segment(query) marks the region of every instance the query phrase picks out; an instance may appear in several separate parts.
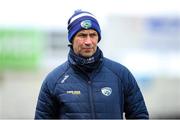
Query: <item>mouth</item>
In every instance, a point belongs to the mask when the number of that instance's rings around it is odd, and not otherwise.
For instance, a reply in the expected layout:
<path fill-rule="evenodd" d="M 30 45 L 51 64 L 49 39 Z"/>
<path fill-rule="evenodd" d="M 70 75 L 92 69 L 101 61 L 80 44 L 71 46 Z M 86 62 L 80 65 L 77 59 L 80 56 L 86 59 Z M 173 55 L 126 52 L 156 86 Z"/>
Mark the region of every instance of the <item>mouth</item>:
<path fill-rule="evenodd" d="M 88 50 L 93 49 L 92 47 L 91 47 L 86 47 L 82 49 Z"/>
<path fill-rule="evenodd" d="M 82 49 L 86 52 L 89 52 L 93 50 L 93 48 L 84 48 Z"/>

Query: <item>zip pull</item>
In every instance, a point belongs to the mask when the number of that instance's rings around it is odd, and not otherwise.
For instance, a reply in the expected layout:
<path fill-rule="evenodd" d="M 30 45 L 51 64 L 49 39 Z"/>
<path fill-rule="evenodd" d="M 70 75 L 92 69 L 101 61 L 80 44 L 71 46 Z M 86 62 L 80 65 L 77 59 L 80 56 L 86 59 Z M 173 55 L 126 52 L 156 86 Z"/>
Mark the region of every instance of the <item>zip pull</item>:
<path fill-rule="evenodd" d="M 88 83 L 89 84 L 93 83 L 89 80 Z"/>

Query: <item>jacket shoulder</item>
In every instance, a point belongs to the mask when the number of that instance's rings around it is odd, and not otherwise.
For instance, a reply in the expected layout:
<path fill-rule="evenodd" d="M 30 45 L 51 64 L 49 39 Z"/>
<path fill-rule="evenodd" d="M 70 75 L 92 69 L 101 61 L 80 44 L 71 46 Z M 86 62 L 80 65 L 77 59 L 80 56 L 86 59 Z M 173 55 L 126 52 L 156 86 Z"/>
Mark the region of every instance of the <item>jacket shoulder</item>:
<path fill-rule="evenodd" d="M 67 61 L 65 62 L 54 69 L 49 73 L 47 77 L 50 76 L 54 78 L 55 79 L 57 79 L 65 73 L 69 67 L 69 66 Z"/>
<path fill-rule="evenodd" d="M 115 61 L 111 60 L 107 58 L 104 58 L 104 63 L 105 67 L 112 71 L 114 73 L 119 76 L 121 76 L 121 74 L 123 71 L 126 72 L 124 71 L 129 72 L 129 70 L 123 65 Z"/>
<path fill-rule="evenodd" d="M 117 75 L 121 82 L 122 82 L 123 86 L 126 90 L 128 89 L 129 85 L 133 85 L 133 87 L 135 83 L 136 85 L 136 81 L 134 77 L 127 67 L 126 67 L 123 65 L 119 63 L 114 61 L 107 58 L 106 59 L 105 57 L 104 62 L 105 67 L 112 71 L 115 75 Z"/>
<path fill-rule="evenodd" d="M 61 77 L 62 76 L 64 75 L 69 68 L 68 62 L 67 61 L 65 62 L 54 69 L 48 74 L 43 82 L 44 83 L 42 84 L 47 86 L 49 90 L 52 90 L 54 89 L 58 81 Z M 50 91 L 52 92 L 54 91 Z"/>

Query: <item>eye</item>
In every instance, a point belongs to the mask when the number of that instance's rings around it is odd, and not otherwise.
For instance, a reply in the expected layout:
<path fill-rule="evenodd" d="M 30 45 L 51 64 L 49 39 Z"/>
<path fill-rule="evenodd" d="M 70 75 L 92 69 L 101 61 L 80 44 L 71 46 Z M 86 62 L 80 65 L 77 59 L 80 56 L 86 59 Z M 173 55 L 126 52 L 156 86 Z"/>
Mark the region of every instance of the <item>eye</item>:
<path fill-rule="evenodd" d="M 81 37 L 84 38 L 88 35 L 82 33 L 77 35 L 79 36 L 77 37 Z"/>
<path fill-rule="evenodd" d="M 90 37 L 94 37 L 98 36 L 97 33 L 94 33 L 90 34 Z"/>

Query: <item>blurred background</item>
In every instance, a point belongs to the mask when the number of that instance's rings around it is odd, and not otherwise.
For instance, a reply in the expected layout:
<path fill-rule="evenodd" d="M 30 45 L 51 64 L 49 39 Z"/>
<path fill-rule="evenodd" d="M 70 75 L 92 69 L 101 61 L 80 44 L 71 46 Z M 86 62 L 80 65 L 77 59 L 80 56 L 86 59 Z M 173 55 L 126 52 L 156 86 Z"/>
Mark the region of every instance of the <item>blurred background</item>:
<path fill-rule="evenodd" d="M 105 56 L 119 62 L 129 68 L 135 77 L 143 93 L 146 104 L 150 114 L 150 118 L 180 118 L 180 8 L 179 6 L 180 2 L 177 0 L 170 1 L 156 0 L 147 1 L 139 0 L 134 1 L 126 0 L 127 1 L 119 0 L 93 0 L 89 1 L 77 0 L 67 0 L 65 1 L 55 0 L 0 0 L 0 119 L 13 118 L 25 118 L 32 119 L 34 115 L 37 99 L 42 82 L 47 74 L 55 67 L 59 65 L 67 59 L 68 50 L 67 31 L 67 21 L 76 9 L 80 9 L 89 11 L 95 14 L 99 21 L 102 31 L 102 39 L 99 45 L 103 51 Z"/>

